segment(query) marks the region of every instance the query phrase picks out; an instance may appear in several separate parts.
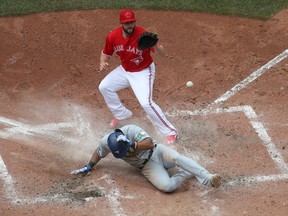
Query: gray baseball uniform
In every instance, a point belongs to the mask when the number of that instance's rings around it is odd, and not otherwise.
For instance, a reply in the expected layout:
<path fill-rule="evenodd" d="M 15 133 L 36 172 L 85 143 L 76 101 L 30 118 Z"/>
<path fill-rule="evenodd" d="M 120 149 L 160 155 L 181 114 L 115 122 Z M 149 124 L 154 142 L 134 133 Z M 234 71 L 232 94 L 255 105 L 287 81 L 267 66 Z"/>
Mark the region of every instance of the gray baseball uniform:
<path fill-rule="evenodd" d="M 127 156 L 121 159 L 136 168 L 141 170 L 141 172 L 145 178 L 149 181 L 156 187 L 160 190 L 164 192 L 171 192 L 177 189 L 183 181 L 192 176 L 195 176 L 202 185 L 211 186 L 211 179 L 212 175 L 204 168 L 192 159 L 187 157 L 168 147 L 162 144 L 158 144 L 153 140 L 154 144 L 154 149 L 150 150 L 135 150 L 135 151 L 131 148 L 129 148 Z M 120 128 L 129 140 L 133 140 L 138 142 L 150 137 L 145 130 L 135 125 L 127 125 L 121 128 Z M 96 151 L 99 157 L 104 158 L 109 154 L 110 150 L 107 143 L 107 139 L 110 134 L 106 134 L 102 139 Z M 170 176 L 168 170 L 176 167 L 180 168 L 180 171 Z"/>

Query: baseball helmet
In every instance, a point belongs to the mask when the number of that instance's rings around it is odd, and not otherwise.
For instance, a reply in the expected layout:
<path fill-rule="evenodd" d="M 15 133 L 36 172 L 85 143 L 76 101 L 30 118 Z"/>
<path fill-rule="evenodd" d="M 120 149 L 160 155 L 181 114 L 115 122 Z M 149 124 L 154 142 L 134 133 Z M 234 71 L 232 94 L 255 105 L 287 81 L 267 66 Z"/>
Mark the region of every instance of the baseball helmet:
<path fill-rule="evenodd" d="M 127 154 L 128 149 L 127 142 L 123 141 L 117 141 L 117 137 L 120 135 L 124 135 L 124 133 L 119 129 L 115 129 L 114 132 L 113 132 L 109 135 L 107 140 L 108 146 L 110 150 L 116 159 L 117 158 L 122 158 L 126 156 Z"/>

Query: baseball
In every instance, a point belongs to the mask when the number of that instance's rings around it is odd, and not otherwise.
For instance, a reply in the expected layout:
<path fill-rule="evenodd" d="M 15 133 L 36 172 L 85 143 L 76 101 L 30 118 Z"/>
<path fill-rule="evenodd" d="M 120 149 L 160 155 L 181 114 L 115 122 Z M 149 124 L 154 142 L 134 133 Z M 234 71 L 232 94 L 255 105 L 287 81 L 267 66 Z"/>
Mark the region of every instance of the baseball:
<path fill-rule="evenodd" d="M 192 81 L 188 81 L 186 84 L 186 87 L 192 87 L 193 86 L 193 82 Z"/>

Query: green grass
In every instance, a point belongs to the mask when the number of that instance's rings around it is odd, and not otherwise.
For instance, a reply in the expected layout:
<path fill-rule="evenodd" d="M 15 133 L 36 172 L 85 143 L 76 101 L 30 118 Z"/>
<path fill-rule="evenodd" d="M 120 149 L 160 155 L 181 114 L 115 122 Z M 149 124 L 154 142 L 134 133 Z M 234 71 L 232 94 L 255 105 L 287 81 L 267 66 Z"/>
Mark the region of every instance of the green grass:
<path fill-rule="evenodd" d="M 41 12 L 64 11 L 75 10 L 102 9 L 106 8 L 117 9 L 124 8 L 158 10 L 174 10 L 185 11 L 204 12 L 216 14 L 238 16 L 261 19 L 266 19 L 288 6 L 288 0 L 0 0 L 0 16 L 4 17 L 7 16 L 17 16 Z"/>

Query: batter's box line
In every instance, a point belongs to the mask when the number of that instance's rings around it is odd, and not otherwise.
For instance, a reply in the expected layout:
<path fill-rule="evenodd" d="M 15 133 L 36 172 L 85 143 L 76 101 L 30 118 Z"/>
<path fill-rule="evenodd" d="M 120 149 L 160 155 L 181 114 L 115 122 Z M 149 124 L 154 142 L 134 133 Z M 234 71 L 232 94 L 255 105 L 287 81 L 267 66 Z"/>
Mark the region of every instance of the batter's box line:
<path fill-rule="evenodd" d="M 240 112 L 244 113 L 249 120 L 249 122 L 254 129 L 256 133 L 262 141 L 267 151 L 271 158 L 276 164 L 280 170 L 281 174 L 277 175 L 261 176 L 255 176 L 242 178 L 238 180 L 229 182 L 227 183 L 232 185 L 236 182 L 241 182 L 251 183 L 259 181 L 272 181 L 272 180 L 276 181 L 282 179 L 288 179 L 288 169 L 286 164 L 281 153 L 276 146 L 272 141 L 271 137 L 268 135 L 267 131 L 262 123 L 258 119 L 257 115 L 251 106 L 246 105 L 244 106 L 239 106 L 224 108 L 210 108 L 193 111 L 185 110 L 179 110 L 168 113 L 165 114 L 170 117 L 183 116 L 190 116 L 220 114 Z"/>
<path fill-rule="evenodd" d="M 288 178 L 288 174 L 286 173 L 282 174 L 275 175 L 261 176 L 254 176 L 241 178 L 232 180 L 227 182 L 227 185 L 231 186 L 242 185 L 247 185 L 255 183 L 263 182 L 268 181 L 280 181 L 287 180 Z"/>
<path fill-rule="evenodd" d="M 4 182 L 4 188 L 6 197 L 11 203 L 16 205 L 33 204 L 37 204 L 41 203 L 50 202 L 65 203 L 73 201 L 72 199 L 66 197 L 62 194 L 58 194 L 28 198 L 21 198 L 19 194 L 16 190 L 14 186 L 15 182 L 11 176 L 8 172 L 7 168 L 0 154 L 0 177 Z M 103 179 L 112 187 L 111 190 L 106 196 L 111 206 L 112 212 L 113 210 L 114 215 L 125 216 L 126 216 L 125 212 L 119 201 L 118 202 L 119 198 L 128 199 L 135 199 L 135 195 L 122 196 L 119 190 L 112 181 L 110 176 L 106 175 L 105 175 L 101 178 L 97 180 L 99 180 Z"/>

